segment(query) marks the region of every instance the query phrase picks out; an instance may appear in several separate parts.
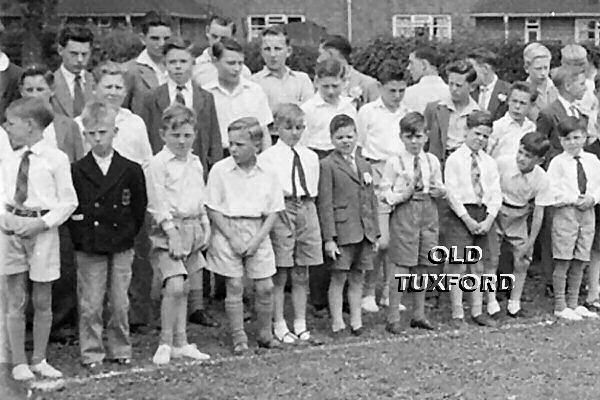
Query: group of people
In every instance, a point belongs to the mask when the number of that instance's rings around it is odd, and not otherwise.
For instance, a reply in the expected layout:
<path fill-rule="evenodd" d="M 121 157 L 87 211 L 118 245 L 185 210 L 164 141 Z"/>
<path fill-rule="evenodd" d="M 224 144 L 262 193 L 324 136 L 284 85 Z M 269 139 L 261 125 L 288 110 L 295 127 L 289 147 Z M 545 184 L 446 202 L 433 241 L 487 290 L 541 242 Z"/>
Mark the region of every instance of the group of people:
<path fill-rule="evenodd" d="M 265 28 L 260 41 L 265 67 L 252 75 L 244 63 L 243 47 L 234 39 L 235 25 L 227 18 L 213 17 L 206 28 L 209 47 L 195 60 L 186 41 L 173 35 L 168 16 L 149 11 L 141 28 L 145 48 L 137 58 L 122 65 L 104 61 L 90 73 L 86 70 L 93 42 L 93 32 L 82 26 L 66 26 L 57 37 L 62 64 L 54 73 L 39 64 L 20 69 L 0 53 L 0 80 L 6 82 L 0 136 L 0 273 L 7 279 L 7 326 L 15 380 L 63 376 L 46 361 L 46 349 L 55 316 L 77 303 L 81 363 L 93 372 L 107 359 L 127 366 L 132 356 L 130 329 L 154 323 L 154 306 L 160 300 L 160 339 L 152 362 L 165 365 L 173 358 L 209 359 L 186 338 L 187 321 L 215 328 L 219 323 L 204 309 L 205 286 L 225 293 L 224 303 L 234 355 L 249 352 L 245 329 L 244 290 L 253 284 L 258 347 L 271 348 L 316 340 L 305 320 L 309 301 L 316 316 L 330 315 L 333 338 L 345 333 L 344 306 L 346 296 L 351 335 L 363 334 L 362 314 L 387 306 L 386 331 L 401 335 L 402 293 L 395 288 L 394 273 L 421 274 L 435 270 L 427 254 L 436 245 L 458 246 L 479 245 L 484 249 L 484 260 L 468 267 L 473 274 L 496 273 L 503 242 L 510 245 L 516 280 L 506 306 L 509 317 L 524 316 L 520 301 L 536 241 L 540 235 L 543 272 L 554 298 L 556 317 L 571 320 L 598 317 L 600 260 L 595 207 L 600 200 L 600 145 L 597 139 L 598 100 L 585 48 L 571 44 L 562 49 L 561 65 L 550 72 L 551 54 L 541 43 L 527 44 L 523 53 L 527 81 L 507 83 L 495 75 L 496 55 L 482 48 L 446 66 L 447 83 L 438 74 L 442 61 L 434 49 L 424 45 L 410 54 L 408 70 L 413 86 L 397 59 L 383 61 L 375 80 L 351 67 L 351 44 L 342 36 L 327 36 L 320 45 L 314 80 L 285 66 L 292 49 L 282 27 Z M 473 291 L 470 312 L 474 324 L 494 327 L 501 310 L 495 291 Z M 411 328 L 435 329 L 425 314 L 425 291 L 414 293 Z M 451 325 L 458 330 L 466 325 L 461 290 L 455 285 L 450 290 Z M 30 297 L 33 305 L 33 354 L 29 363 L 25 351 L 26 306 Z M 289 327 L 283 311 L 288 276 L 293 314 Z M 579 305 L 579 291 L 584 269 L 588 265 L 588 299 Z M 465 274 L 467 265 L 446 265 L 446 272 Z M 62 287 L 53 311 L 53 285 Z M 105 321 L 107 344 L 102 344 Z"/>

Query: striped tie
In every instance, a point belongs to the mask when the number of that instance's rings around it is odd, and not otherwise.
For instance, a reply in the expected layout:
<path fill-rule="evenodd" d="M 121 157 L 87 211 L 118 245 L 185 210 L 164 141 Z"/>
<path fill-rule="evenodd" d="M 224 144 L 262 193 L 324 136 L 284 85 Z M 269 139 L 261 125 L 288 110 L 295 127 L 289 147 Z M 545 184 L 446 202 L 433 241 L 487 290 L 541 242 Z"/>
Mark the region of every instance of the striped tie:
<path fill-rule="evenodd" d="M 471 161 L 471 181 L 473 186 L 474 192 L 477 198 L 477 203 L 482 203 L 483 197 L 483 188 L 481 182 L 481 172 L 478 164 L 477 157 L 477 153 L 472 151 L 471 156 L 472 160 Z"/>
<path fill-rule="evenodd" d="M 423 191 L 424 187 L 422 174 L 422 170 L 420 164 L 418 155 L 414 157 L 413 172 L 414 170 L 414 180 L 415 184 L 414 186 L 415 192 L 418 192 Z"/>
<path fill-rule="evenodd" d="M 583 166 L 581 162 L 581 157 L 579 156 L 575 156 L 574 159 L 576 160 L 577 172 L 577 179 L 578 187 L 580 194 L 584 195 L 586 193 L 587 183 L 587 177 L 584 170 Z"/>
<path fill-rule="evenodd" d="M 29 150 L 24 152 L 24 153 L 20 162 L 16 181 L 16 187 L 14 196 L 14 200 L 17 205 L 22 206 L 27 199 L 28 193 L 28 178 L 30 163 L 29 156 L 33 153 Z"/>
<path fill-rule="evenodd" d="M 185 86 L 178 86 L 177 85 L 176 90 L 175 102 L 180 104 L 184 106 L 186 106 L 185 99 L 183 95 L 183 91 L 185 88 Z"/>

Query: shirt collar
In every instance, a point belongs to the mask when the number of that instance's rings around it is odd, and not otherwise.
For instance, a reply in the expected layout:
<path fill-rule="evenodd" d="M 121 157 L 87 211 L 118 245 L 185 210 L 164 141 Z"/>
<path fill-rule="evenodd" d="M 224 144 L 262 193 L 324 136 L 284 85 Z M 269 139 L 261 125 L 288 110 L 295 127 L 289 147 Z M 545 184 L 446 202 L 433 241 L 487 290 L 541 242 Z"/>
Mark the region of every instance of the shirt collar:
<path fill-rule="evenodd" d="M 482 85 L 486 90 L 487 92 L 491 93 L 491 92 L 496 84 L 498 80 L 498 77 L 495 73 L 493 79 L 490 84 L 486 85 Z"/>
<path fill-rule="evenodd" d="M 265 66 L 264 66 L 262 70 L 257 73 L 258 76 L 264 77 L 271 76 L 275 76 L 274 73 Z M 282 77 L 282 79 L 287 77 L 288 76 L 292 76 L 294 75 L 294 71 L 290 69 L 290 68 L 286 66 L 285 71 Z"/>
<path fill-rule="evenodd" d="M 475 110 L 479 110 L 479 107 L 476 102 L 475 102 L 471 96 L 469 96 L 469 102 L 466 107 L 462 110 L 461 115 L 460 113 L 461 116 L 466 115 Z M 447 98 L 440 100 L 440 105 L 444 105 L 454 112 L 456 111 L 454 103 L 451 98 Z"/>
<path fill-rule="evenodd" d="M 110 150 L 112 151 L 105 157 L 101 157 L 97 155 L 92 151 L 92 155 L 98 164 L 99 163 L 106 163 L 111 161 L 113 157 L 114 153 L 114 150 Z"/>
<path fill-rule="evenodd" d="M 14 154 L 20 157 L 28 150 L 32 153 L 38 155 L 42 152 L 42 150 L 45 145 L 45 139 L 41 139 L 41 140 L 37 142 L 31 146 L 24 146 L 14 151 Z"/>
<path fill-rule="evenodd" d="M 144 49 L 139 55 L 136 59 L 136 62 L 140 64 L 146 65 L 148 66 L 155 71 L 158 71 L 162 73 L 162 71 L 154 61 L 152 60 L 147 51 L 147 49 Z"/>
<path fill-rule="evenodd" d="M 239 170 L 237 169 L 242 170 L 241 169 L 237 164 L 234 159 L 230 156 L 225 160 L 228 160 L 228 165 L 226 165 L 226 169 L 230 171 Z M 254 166 L 251 170 L 250 172 L 252 172 L 256 170 L 258 170 L 262 171 L 263 169 L 261 158 L 257 155 L 256 160 L 256 162 Z"/>
<path fill-rule="evenodd" d="M 64 64 L 61 64 L 60 68 L 63 75 L 68 82 L 74 82 L 76 75 L 71 72 L 65 68 Z M 85 75 L 83 69 L 79 75 L 81 78 L 82 83 L 85 82 Z"/>
<path fill-rule="evenodd" d="M 182 160 L 178 158 L 177 157 L 166 145 L 164 145 L 161 151 L 166 159 L 166 161 L 177 160 L 187 162 L 190 158 L 191 153 L 192 155 L 192 150 L 190 150 L 186 159 L 187 160 Z"/>
<path fill-rule="evenodd" d="M 212 56 L 210 52 L 210 47 L 207 47 L 195 60 L 196 65 L 201 64 L 212 63 Z"/>
<path fill-rule="evenodd" d="M 381 96 L 378 98 L 373 102 L 375 107 L 378 108 L 391 112 L 389 108 L 385 105 L 381 97 Z M 400 113 L 404 113 L 405 109 L 404 103 L 401 101 L 398 108 L 397 109 L 394 113 L 395 114 Z"/>
<path fill-rule="evenodd" d="M 314 96 L 315 103 L 314 104 L 319 107 L 324 106 L 334 107 L 339 108 L 344 104 L 346 103 L 351 104 L 352 100 L 349 98 L 344 96 L 340 96 L 339 101 L 337 105 L 332 105 L 332 104 L 325 101 L 318 91 L 317 91 Z"/>
<path fill-rule="evenodd" d="M 174 91 L 177 90 L 177 87 L 182 85 L 177 84 L 174 80 L 173 80 L 169 77 L 167 81 L 168 85 L 170 90 Z M 183 85 L 185 88 L 185 89 L 190 91 L 191 94 L 192 90 L 192 80 L 190 79 Z"/>
<path fill-rule="evenodd" d="M 571 103 L 569 102 L 559 93 L 557 96 L 558 99 L 568 113 L 572 110 L 570 110 L 571 107 L 575 107 L 578 111 L 579 109 L 575 103 Z"/>
<path fill-rule="evenodd" d="M 235 89 L 231 92 L 222 87 L 218 79 L 212 81 L 208 83 L 203 87 L 206 89 L 216 89 L 228 95 L 236 95 L 241 91 L 250 87 L 251 87 L 252 83 L 243 77 L 240 77 L 240 81 L 238 85 Z"/>
<path fill-rule="evenodd" d="M 3 72 L 7 70 L 9 66 L 10 62 L 9 58 L 8 57 L 5 53 L 0 51 L 0 72 Z"/>

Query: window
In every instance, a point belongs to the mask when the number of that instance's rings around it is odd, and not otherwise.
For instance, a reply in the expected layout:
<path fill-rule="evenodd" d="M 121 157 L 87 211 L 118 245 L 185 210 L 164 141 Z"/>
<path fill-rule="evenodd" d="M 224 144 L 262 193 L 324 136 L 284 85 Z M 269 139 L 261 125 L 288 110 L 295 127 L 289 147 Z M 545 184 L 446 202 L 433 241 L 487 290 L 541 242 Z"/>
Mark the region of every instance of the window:
<path fill-rule="evenodd" d="M 430 39 L 451 39 L 451 17 L 448 15 L 393 15 L 393 36 L 397 37 L 400 36 L 407 37 L 420 36 L 424 36 Z"/>
<path fill-rule="evenodd" d="M 600 20 L 588 19 L 575 19 L 575 42 L 584 42 L 589 41 L 593 42 L 596 46 L 600 45 Z"/>
<path fill-rule="evenodd" d="M 524 36 L 525 43 L 533 42 L 541 40 L 541 25 L 540 18 L 526 18 L 525 21 L 525 38 Z"/>
<path fill-rule="evenodd" d="M 292 15 L 274 14 L 269 15 L 254 15 L 248 16 L 248 39 L 249 41 L 260 36 L 262 30 L 269 26 L 286 24 L 296 22 L 305 22 L 305 16 L 301 15 Z"/>

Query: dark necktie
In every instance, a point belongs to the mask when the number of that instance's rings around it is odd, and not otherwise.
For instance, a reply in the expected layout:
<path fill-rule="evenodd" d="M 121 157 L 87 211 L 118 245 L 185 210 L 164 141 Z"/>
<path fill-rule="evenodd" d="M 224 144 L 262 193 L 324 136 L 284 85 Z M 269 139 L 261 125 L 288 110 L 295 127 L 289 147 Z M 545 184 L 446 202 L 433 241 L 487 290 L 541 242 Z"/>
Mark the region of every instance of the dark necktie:
<path fill-rule="evenodd" d="M 577 167 L 577 181 L 578 187 L 580 194 L 584 195 L 586 192 L 587 182 L 587 178 L 582 164 L 580 160 L 581 156 L 575 156 L 576 163 Z"/>
<path fill-rule="evenodd" d="M 183 95 L 183 91 L 185 88 L 185 86 L 178 86 L 176 87 L 176 91 L 175 102 L 176 102 L 184 106 L 186 106 L 185 99 Z"/>
<path fill-rule="evenodd" d="M 301 161 L 299 155 L 296 150 L 292 147 L 292 151 L 294 155 L 293 159 L 292 174 L 292 196 L 297 198 L 296 175 L 297 174 L 299 179 L 301 188 L 304 192 L 304 195 L 308 196 L 310 195 L 307 187 L 305 173 L 303 169 Z"/>
<path fill-rule="evenodd" d="M 422 173 L 421 165 L 420 164 L 418 155 L 414 157 L 413 169 L 414 173 L 414 177 L 415 187 L 414 185 L 415 192 L 418 192 L 423 191 L 424 187 Z"/>
<path fill-rule="evenodd" d="M 85 99 L 81 83 L 81 79 L 82 81 L 81 75 L 76 75 L 74 79 L 73 102 L 73 109 L 74 117 L 79 116 L 81 113 L 85 104 Z"/>
<path fill-rule="evenodd" d="M 22 206 L 27 199 L 28 193 L 28 178 L 30 163 L 29 157 L 32 153 L 29 149 L 23 153 L 21 161 L 19 165 L 16 182 L 16 187 L 14 196 L 14 200 L 18 206 Z"/>
<path fill-rule="evenodd" d="M 474 192 L 477 198 L 477 202 L 481 204 L 483 197 L 483 188 L 481 182 L 481 172 L 478 164 L 477 157 L 477 153 L 473 152 L 471 154 L 472 161 L 471 159 L 471 181 L 473 186 Z"/>

